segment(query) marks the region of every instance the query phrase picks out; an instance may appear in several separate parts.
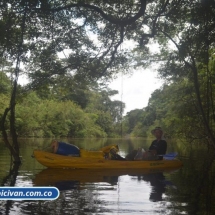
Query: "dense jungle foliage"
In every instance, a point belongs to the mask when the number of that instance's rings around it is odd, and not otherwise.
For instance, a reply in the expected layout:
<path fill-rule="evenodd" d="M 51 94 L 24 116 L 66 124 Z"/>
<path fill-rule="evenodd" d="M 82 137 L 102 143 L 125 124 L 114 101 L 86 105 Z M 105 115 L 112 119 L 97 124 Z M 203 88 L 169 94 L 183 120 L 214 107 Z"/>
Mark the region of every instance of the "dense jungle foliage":
<path fill-rule="evenodd" d="M 76 138 L 93 137 L 116 137 L 120 135 L 121 119 L 121 113 L 123 110 L 125 105 L 120 101 L 112 101 L 111 96 L 116 94 L 118 91 L 111 90 L 87 89 L 87 86 L 82 87 L 74 84 L 74 91 L 70 81 L 70 85 L 64 87 L 61 79 L 59 86 L 44 90 L 45 89 L 40 89 L 26 93 L 24 87 L 19 86 L 19 95 L 16 106 L 16 129 L 19 137 L 72 137 Z M 0 78 L 1 87 L 0 92 L 0 118 L 3 114 L 4 110 L 7 106 L 9 102 L 9 97 L 11 90 L 11 84 L 10 80 L 5 73 L 1 73 Z M 9 131 L 9 127 L 7 127 L 8 133 Z"/>
<path fill-rule="evenodd" d="M 153 93 L 148 105 L 142 110 L 134 110 L 127 114 L 123 122 L 122 130 L 135 136 L 148 135 L 152 126 L 157 125 L 163 126 L 169 136 L 178 135 L 192 140 L 201 140 L 215 148 L 214 71 L 215 21 L 215 2 L 211 0 L 196 0 L 192 1 L 176 0 L 141 0 L 137 1 L 131 0 L 126 1 L 78 0 L 1 0 L 0 5 L 0 26 L 2 30 L 0 36 L 0 55 L 1 73 L 7 73 L 11 83 L 12 93 L 7 94 L 8 84 L 3 83 L 1 87 L 2 93 L 1 100 L 1 127 L 4 140 L 16 160 L 19 160 L 19 148 L 17 140 L 17 136 L 54 136 L 69 135 L 77 137 L 95 136 L 99 137 L 110 136 L 121 133 L 119 124 L 121 123 L 120 113 L 122 113 L 123 105 L 118 101 L 110 101 L 111 90 L 103 89 L 99 85 L 114 77 L 120 72 L 128 73 L 131 69 L 143 68 L 153 64 L 157 66 L 159 75 L 167 84 Z M 26 86 L 22 87 L 18 85 L 19 74 L 25 74 L 30 80 Z M 152 44 L 157 44 L 158 50 L 152 50 L 148 47 Z M 8 142 L 7 135 L 9 129 L 12 139 L 12 143 Z M 127 41 L 133 45 L 129 48 Z M 47 116 L 47 106 L 50 110 Z M 28 113 L 33 113 L 30 117 Z"/>

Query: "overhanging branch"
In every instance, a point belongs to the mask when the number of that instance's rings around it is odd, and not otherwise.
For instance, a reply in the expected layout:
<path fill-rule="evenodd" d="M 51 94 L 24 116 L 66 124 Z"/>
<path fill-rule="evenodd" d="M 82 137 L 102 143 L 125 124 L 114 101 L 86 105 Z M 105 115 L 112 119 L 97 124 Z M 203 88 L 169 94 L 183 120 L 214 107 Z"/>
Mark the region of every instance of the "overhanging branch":
<path fill-rule="evenodd" d="M 82 3 L 72 3 L 64 6 L 51 9 L 40 9 L 38 10 L 48 11 L 52 11 L 56 12 L 68 9 L 75 8 L 75 7 L 80 8 L 80 7 L 92 10 L 96 12 L 101 15 L 101 17 L 113 24 L 124 26 L 129 25 L 133 23 L 145 14 L 146 6 L 146 0 L 140 0 L 140 4 L 141 4 L 139 11 L 132 17 L 128 19 L 117 19 L 114 17 L 105 13 L 102 9 L 94 5 Z M 37 10 L 39 9 L 34 9 Z"/>
<path fill-rule="evenodd" d="M 155 36 L 156 32 L 156 26 L 158 18 L 160 17 L 162 13 L 164 13 L 166 8 L 169 3 L 169 0 L 167 0 L 163 5 L 155 17 L 152 23 L 152 28 L 151 33 L 147 34 L 142 34 L 142 36 L 140 40 L 140 44 L 144 44 L 143 43 L 144 38 L 149 37 L 151 38 Z"/>
<path fill-rule="evenodd" d="M 111 59 L 110 60 L 102 72 L 102 75 L 100 76 L 103 76 L 107 70 L 112 64 L 114 62 L 115 56 L 117 52 L 119 46 L 123 43 L 124 35 L 124 27 L 122 26 L 120 30 L 120 39 L 116 45 L 115 44 L 114 49 L 111 55 Z"/>

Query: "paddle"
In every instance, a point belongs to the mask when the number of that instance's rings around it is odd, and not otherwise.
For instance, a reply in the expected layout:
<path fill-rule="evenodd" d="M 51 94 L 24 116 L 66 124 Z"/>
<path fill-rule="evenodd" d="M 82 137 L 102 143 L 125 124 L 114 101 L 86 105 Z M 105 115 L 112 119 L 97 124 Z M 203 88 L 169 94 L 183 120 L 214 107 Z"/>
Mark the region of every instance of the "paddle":
<path fill-rule="evenodd" d="M 179 154 L 177 152 L 173 152 L 163 155 L 158 155 L 161 156 L 166 160 L 171 160 L 175 159 L 175 157 Z"/>

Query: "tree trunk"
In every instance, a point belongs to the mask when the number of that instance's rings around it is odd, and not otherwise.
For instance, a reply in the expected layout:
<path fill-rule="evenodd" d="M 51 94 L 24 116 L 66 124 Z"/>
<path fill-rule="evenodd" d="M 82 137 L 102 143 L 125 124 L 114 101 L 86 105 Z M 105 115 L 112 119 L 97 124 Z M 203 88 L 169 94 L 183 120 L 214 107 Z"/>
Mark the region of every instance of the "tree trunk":
<path fill-rule="evenodd" d="M 14 163 L 21 163 L 21 160 L 19 156 L 19 149 L 17 152 L 16 148 L 11 145 L 8 139 L 7 133 L 5 127 L 5 123 L 7 115 L 11 108 L 10 106 L 10 108 L 6 108 L 2 118 L 2 123 L 1 128 L 2 126 L 2 131 L 3 139 L 7 148 L 9 149 L 11 154 L 13 158 Z M 17 140 L 17 134 L 16 136 L 16 142 Z M 17 144 L 18 148 L 19 147 L 18 145 L 18 141 Z"/>
<path fill-rule="evenodd" d="M 10 112 L 10 129 L 12 137 L 13 149 L 14 147 L 15 153 L 17 155 L 13 156 L 14 158 L 14 162 L 18 162 L 19 164 L 20 160 L 20 157 L 18 160 L 19 154 L 19 146 L 17 137 L 18 137 L 16 132 L 15 121 L 15 107 L 16 103 L 15 105 L 16 95 L 17 86 L 17 82 L 15 79 L 14 83 L 13 90 L 11 97 L 10 106 L 11 107 Z"/>

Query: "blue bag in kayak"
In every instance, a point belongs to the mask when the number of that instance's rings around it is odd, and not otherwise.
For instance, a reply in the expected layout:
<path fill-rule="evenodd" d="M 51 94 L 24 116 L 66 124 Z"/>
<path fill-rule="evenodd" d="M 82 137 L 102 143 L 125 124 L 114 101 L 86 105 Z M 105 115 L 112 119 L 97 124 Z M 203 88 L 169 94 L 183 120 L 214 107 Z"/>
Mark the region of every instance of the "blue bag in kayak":
<path fill-rule="evenodd" d="M 68 155 L 72 156 L 76 156 L 76 157 L 80 156 L 80 150 L 77 146 L 63 142 L 58 142 L 58 148 L 56 154 L 63 155 L 67 155 L 68 157 Z"/>

